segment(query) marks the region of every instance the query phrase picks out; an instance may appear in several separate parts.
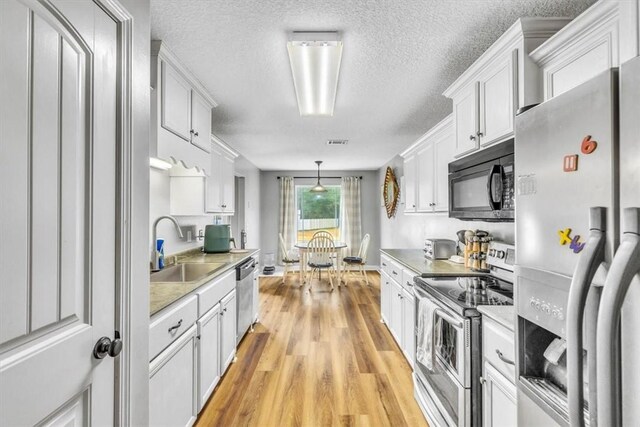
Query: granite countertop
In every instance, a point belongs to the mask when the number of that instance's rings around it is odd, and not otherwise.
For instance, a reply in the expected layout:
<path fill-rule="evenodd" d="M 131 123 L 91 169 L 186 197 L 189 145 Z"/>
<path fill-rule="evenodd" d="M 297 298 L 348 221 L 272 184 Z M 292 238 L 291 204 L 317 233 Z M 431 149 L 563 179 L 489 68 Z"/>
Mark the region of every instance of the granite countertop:
<path fill-rule="evenodd" d="M 150 283 L 150 316 L 152 316 L 171 304 L 194 291 L 200 287 L 208 283 L 213 279 L 229 271 L 246 259 L 258 253 L 259 249 L 248 249 L 248 252 L 242 253 L 229 253 L 209 254 L 203 253 L 198 250 L 192 251 L 182 256 L 178 255 L 178 263 L 223 263 L 223 265 L 204 277 L 196 281 L 190 282 L 158 282 Z M 167 256 L 166 259 L 171 260 L 174 256 Z"/>
<path fill-rule="evenodd" d="M 508 329 L 513 332 L 515 331 L 515 311 L 514 306 L 479 306 L 478 310 L 483 316 L 487 316 Z"/>
<path fill-rule="evenodd" d="M 429 260 L 425 259 L 423 250 L 417 249 L 381 249 L 382 252 L 405 267 L 418 273 L 423 277 L 446 276 L 477 276 L 483 274 L 464 267 L 464 264 L 459 264 L 446 260 Z"/>

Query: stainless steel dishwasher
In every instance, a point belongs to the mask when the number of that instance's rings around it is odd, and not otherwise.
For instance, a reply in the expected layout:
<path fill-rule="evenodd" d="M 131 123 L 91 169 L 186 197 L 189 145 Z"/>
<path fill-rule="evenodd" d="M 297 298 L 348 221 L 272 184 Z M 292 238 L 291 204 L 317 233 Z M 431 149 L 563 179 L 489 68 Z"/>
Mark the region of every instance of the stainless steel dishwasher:
<path fill-rule="evenodd" d="M 247 331 L 252 324 L 254 319 L 252 315 L 253 311 L 253 273 L 256 267 L 255 259 L 252 257 L 236 267 L 236 286 L 237 308 L 237 344 L 241 341 Z"/>

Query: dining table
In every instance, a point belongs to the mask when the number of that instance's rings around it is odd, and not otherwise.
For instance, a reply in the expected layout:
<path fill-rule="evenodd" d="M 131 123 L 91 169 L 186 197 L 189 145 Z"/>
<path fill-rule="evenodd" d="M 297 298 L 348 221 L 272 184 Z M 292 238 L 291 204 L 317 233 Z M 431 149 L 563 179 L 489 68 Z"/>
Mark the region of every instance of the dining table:
<path fill-rule="evenodd" d="M 308 247 L 308 241 L 300 241 L 295 244 L 295 247 L 299 250 L 300 256 L 300 283 L 303 284 L 305 283 L 306 272 L 307 268 L 307 256 L 309 248 Z M 341 276 L 342 274 L 342 250 L 347 247 L 347 243 L 340 241 L 334 241 L 334 250 L 336 261 L 336 273 L 338 281 L 338 286 L 340 286 L 342 282 Z"/>

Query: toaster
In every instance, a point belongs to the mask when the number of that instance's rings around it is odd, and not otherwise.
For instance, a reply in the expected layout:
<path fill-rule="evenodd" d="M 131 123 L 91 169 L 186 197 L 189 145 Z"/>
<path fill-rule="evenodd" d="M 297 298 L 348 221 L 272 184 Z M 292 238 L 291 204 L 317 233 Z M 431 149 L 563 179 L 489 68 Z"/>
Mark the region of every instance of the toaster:
<path fill-rule="evenodd" d="M 456 242 L 452 240 L 446 239 L 426 239 L 425 241 L 424 248 L 425 258 L 433 260 L 438 259 L 447 259 L 456 254 Z"/>

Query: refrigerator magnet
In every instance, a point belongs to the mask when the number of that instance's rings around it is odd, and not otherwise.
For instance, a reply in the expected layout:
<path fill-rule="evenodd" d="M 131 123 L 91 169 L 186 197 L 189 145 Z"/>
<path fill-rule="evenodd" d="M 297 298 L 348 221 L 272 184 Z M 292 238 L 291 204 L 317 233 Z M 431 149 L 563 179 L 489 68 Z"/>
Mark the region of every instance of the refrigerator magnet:
<path fill-rule="evenodd" d="M 597 141 L 591 139 L 591 135 L 588 135 L 583 138 L 581 145 L 581 152 L 584 154 L 590 154 L 594 152 L 596 150 L 597 146 Z"/>

